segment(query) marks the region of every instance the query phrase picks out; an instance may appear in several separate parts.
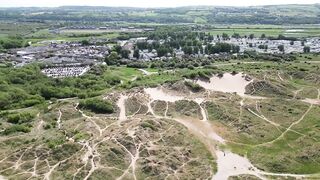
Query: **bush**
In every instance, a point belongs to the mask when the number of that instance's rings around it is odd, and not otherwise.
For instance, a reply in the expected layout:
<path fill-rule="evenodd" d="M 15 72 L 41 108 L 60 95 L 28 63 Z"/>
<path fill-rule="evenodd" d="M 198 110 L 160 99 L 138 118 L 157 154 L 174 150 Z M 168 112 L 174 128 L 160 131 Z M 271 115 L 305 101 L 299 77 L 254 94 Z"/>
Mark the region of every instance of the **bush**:
<path fill-rule="evenodd" d="M 195 69 L 193 65 L 188 65 L 188 69 L 192 70 Z"/>
<path fill-rule="evenodd" d="M 47 142 L 46 142 L 49 148 L 52 149 L 56 148 L 58 146 L 63 144 L 64 142 L 64 140 L 60 139 L 55 139 L 51 140 L 47 140 Z"/>
<path fill-rule="evenodd" d="M 31 131 L 30 128 L 24 125 L 14 125 L 4 130 L 3 133 L 5 135 L 9 135 L 14 133 L 19 132 L 27 133 Z"/>
<path fill-rule="evenodd" d="M 92 98 L 90 99 L 81 100 L 78 107 L 82 108 L 87 109 L 93 112 L 98 113 L 105 113 L 110 114 L 114 112 L 114 109 L 112 103 L 108 101 L 96 98 Z"/>
<path fill-rule="evenodd" d="M 53 127 L 49 124 L 47 124 L 42 127 L 46 130 L 47 130 L 52 128 Z"/>
<path fill-rule="evenodd" d="M 204 88 L 197 84 L 190 81 L 185 81 L 184 83 L 191 91 L 196 92 L 200 92 L 200 91 L 204 90 Z"/>
<path fill-rule="evenodd" d="M 27 112 L 21 112 L 23 113 L 15 114 L 8 115 L 7 120 L 9 123 L 16 124 L 21 124 L 31 122 L 35 117 L 35 115 Z"/>
<path fill-rule="evenodd" d="M 156 129 L 153 125 L 148 123 L 149 122 L 144 122 L 141 124 L 141 128 L 142 127 L 146 129 L 149 128 L 153 130 L 154 132 Z"/>

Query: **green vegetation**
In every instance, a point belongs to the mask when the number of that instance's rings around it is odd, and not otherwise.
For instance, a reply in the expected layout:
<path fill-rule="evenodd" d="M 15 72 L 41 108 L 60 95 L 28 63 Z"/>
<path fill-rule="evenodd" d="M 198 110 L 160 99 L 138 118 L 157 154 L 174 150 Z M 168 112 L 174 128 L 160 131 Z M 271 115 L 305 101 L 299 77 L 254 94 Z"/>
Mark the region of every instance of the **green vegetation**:
<path fill-rule="evenodd" d="M 7 117 L 7 122 L 14 124 L 19 124 L 28 123 L 32 121 L 35 117 L 35 115 L 28 112 L 21 112 L 23 113 L 19 113 L 9 114 Z"/>
<path fill-rule="evenodd" d="M 204 113 L 208 115 L 208 123 L 213 125 L 219 135 L 226 139 L 226 147 L 239 154 L 244 155 L 259 169 L 270 172 L 289 173 L 320 173 L 319 167 L 320 157 L 319 107 L 303 101 L 306 97 L 314 100 L 319 97 L 320 81 L 319 54 L 311 54 L 308 45 L 304 46 L 304 54 L 267 54 L 248 51 L 238 56 L 230 55 L 239 51 L 239 47 L 224 43 L 211 44 L 212 39 L 217 37 L 222 39 L 247 37 L 248 38 L 260 37 L 266 39 L 295 41 L 310 36 L 320 36 L 319 27 L 311 24 L 319 24 L 319 6 L 291 5 L 286 7 L 280 6 L 270 6 L 262 8 L 235 8 L 230 14 L 230 8 L 212 7 L 192 7 L 148 10 L 135 8 L 69 7 L 51 8 L 49 13 L 40 13 L 48 9 L 27 8 L 23 9 L 0 9 L 0 14 L 9 21 L 0 23 L 0 51 L 28 46 L 30 41 L 32 46 L 40 46 L 54 40 L 76 41 L 85 46 L 92 45 L 112 45 L 109 56 L 104 59 L 107 65 L 94 65 L 84 76 L 59 79 L 48 78 L 41 73 L 42 64 L 30 64 L 20 68 L 15 68 L 5 62 L 0 64 L 0 133 L 1 137 L 0 162 L 1 173 L 10 179 L 32 179 L 31 175 L 36 173 L 38 178 L 43 178 L 49 170 L 48 166 L 55 167 L 49 177 L 53 179 L 84 179 L 89 172 L 94 169 L 90 179 L 117 178 L 127 171 L 124 179 L 133 179 L 133 174 L 139 179 L 206 179 L 217 170 L 213 153 L 205 145 L 199 142 L 187 129 L 170 118 L 185 119 L 199 123 Z M 223 72 L 242 72 L 254 79 L 246 88 L 247 97 L 241 97 L 235 94 L 219 92 L 204 93 L 204 88 L 195 83 L 195 80 L 208 80 L 214 75 L 223 76 Z M 123 59 L 129 57 L 129 51 L 117 45 L 117 41 L 146 36 L 152 43 L 138 42 L 134 48 L 134 58 L 140 59 L 140 50 L 149 51 L 156 49 L 159 57 L 173 57 L 150 61 L 131 61 Z M 143 91 L 142 87 L 158 87 L 159 85 L 182 96 L 186 96 L 185 100 L 175 102 L 151 101 Z M 81 24 L 96 26 L 125 27 L 134 26 L 139 29 L 151 28 L 155 31 L 140 32 L 113 30 L 72 30 L 63 28 Z M 127 120 L 117 124 L 119 109 L 114 106 L 120 94 L 128 95 L 125 105 Z M 186 55 L 180 58 L 173 53 L 174 48 L 183 50 Z M 239 175 L 230 179 L 255 179 L 255 176 Z M 201 57 L 196 55 L 222 53 L 219 57 Z M 200 104 L 188 98 L 202 98 L 206 100 Z M 264 45 L 260 45 L 259 49 L 269 49 Z M 140 68 L 152 73 L 141 73 Z M 287 26 L 275 25 L 284 23 L 292 24 Z M 165 119 L 154 118 L 153 113 Z M 286 30 L 300 30 L 293 33 Z M 284 50 L 284 46 L 279 46 L 280 51 Z M 302 22 L 311 25 L 299 25 Z M 154 111 L 150 111 L 149 102 Z M 180 23 L 191 23 L 191 26 Z M 254 98 L 249 96 L 264 96 Z M 133 162 L 136 168 L 133 172 Z"/>
<path fill-rule="evenodd" d="M 26 46 L 23 39 L 20 37 L 10 37 L 6 38 L 0 39 L 0 50 L 4 49 L 8 49 L 19 48 Z"/>
<path fill-rule="evenodd" d="M 319 24 L 318 13 L 319 15 L 319 4 L 313 5 L 282 5 L 274 6 L 254 7 L 212 7 L 208 6 L 190 7 L 166 8 L 143 9 L 139 8 L 92 7 L 86 6 L 82 7 L 76 6 L 69 6 L 53 8 L 43 8 L 39 9 L 35 8 L 3 8 L 0 12 L 4 19 L 11 20 L 11 19 L 31 21 L 50 21 L 59 19 L 59 20 L 67 22 L 85 22 L 126 22 L 127 24 L 134 23 L 187 23 L 210 24 L 266 24 L 270 25 L 293 24 Z M 51 12 L 50 14 L 42 12 Z"/>
<path fill-rule="evenodd" d="M 5 129 L 2 133 L 2 134 L 7 135 L 8 135 L 19 132 L 27 133 L 31 131 L 31 128 L 25 125 L 15 125 L 11 126 Z"/>
<path fill-rule="evenodd" d="M 6 67 L 0 68 L 0 82 L 2 82 L 0 85 L 1 92 L 0 93 L 0 110 L 29 107 L 35 105 L 42 104 L 47 100 L 54 98 L 60 99 L 65 98 L 79 97 L 82 98 L 94 97 L 100 95 L 105 92 L 105 90 L 119 84 L 121 81 L 130 81 L 135 76 L 140 75 L 140 72 L 134 69 L 119 67 L 111 67 L 111 68 L 100 66 L 94 67 L 87 75 L 76 78 L 54 79 L 46 77 L 45 75 L 41 73 L 39 65 L 33 64 L 20 68 Z"/>
<path fill-rule="evenodd" d="M 197 84 L 193 82 L 189 81 L 185 81 L 184 84 L 189 88 L 191 88 L 189 89 L 193 92 L 199 92 L 204 90 L 204 88 Z"/>
<path fill-rule="evenodd" d="M 110 114 L 114 112 L 114 110 L 113 105 L 109 102 L 105 100 L 103 100 L 96 98 L 91 98 L 93 99 L 89 99 L 81 100 L 78 107 L 90 110 L 93 112 L 98 113 L 106 113 Z"/>

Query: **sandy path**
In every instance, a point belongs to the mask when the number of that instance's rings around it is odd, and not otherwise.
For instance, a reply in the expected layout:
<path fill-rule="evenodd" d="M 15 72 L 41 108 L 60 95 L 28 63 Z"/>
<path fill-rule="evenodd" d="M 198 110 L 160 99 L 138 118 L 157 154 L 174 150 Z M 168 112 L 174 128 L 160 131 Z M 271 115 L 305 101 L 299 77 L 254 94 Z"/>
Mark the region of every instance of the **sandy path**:
<path fill-rule="evenodd" d="M 145 75 L 147 76 L 158 73 L 156 72 L 150 72 L 144 69 L 137 69 L 140 71 Z"/>
<path fill-rule="evenodd" d="M 157 95 L 146 92 L 149 96 L 151 100 L 148 104 L 148 111 L 156 118 L 165 118 L 173 120 L 178 122 L 186 127 L 204 143 L 208 148 L 213 155 L 217 157 L 217 161 L 218 171 L 211 179 L 218 180 L 227 180 L 231 176 L 235 176 L 243 174 L 250 174 L 255 176 L 261 179 L 267 179 L 263 175 L 268 175 L 286 177 L 301 178 L 306 177 L 309 175 L 289 174 L 285 174 L 264 172 L 259 170 L 245 157 L 240 156 L 229 151 L 224 151 L 220 150 L 215 142 L 222 145 L 226 142 L 223 138 L 216 134 L 212 126 L 208 121 L 204 121 L 172 118 L 165 116 L 163 117 L 154 115 L 151 105 L 153 100 L 157 99 Z M 293 126 L 301 122 L 311 109 L 312 104 L 306 113 L 296 122 L 291 125 L 287 130 L 276 139 L 283 137 L 286 132 L 290 131 Z M 163 94 L 167 96 L 160 99 L 167 99 L 171 100 L 176 99 L 167 94 Z M 198 104 L 202 102 L 198 99 L 194 99 Z M 244 105 L 243 100 L 240 103 L 241 108 Z M 266 120 L 266 117 L 261 116 L 262 119 Z M 270 120 L 270 123 L 277 124 L 271 121 Z M 320 90 L 319 95 L 320 97 Z"/>
<path fill-rule="evenodd" d="M 226 180 L 231 176 L 235 176 L 245 174 L 249 174 L 254 175 L 260 178 L 261 179 L 266 179 L 265 177 L 261 176 L 260 171 L 251 164 L 249 160 L 243 157 L 228 151 L 218 151 L 216 152 L 217 158 L 218 172 L 214 175 L 212 179 L 215 180 Z"/>
<path fill-rule="evenodd" d="M 308 98 L 301 101 L 314 105 L 320 105 L 320 89 L 317 89 L 318 92 L 317 99 L 310 99 Z"/>
<path fill-rule="evenodd" d="M 301 89 L 294 91 L 293 90 L 294 95 L 292 99 L 296 99 L 297 95 L 302 91 L 303 91 L 304 88 L 301 88 Z"/>
<path fill-rule="evenodd" d="M 126 99 L 128 99 L 128 97 L 123 95 L 121 95 L 117 103 L 117 107 L 118 106 L 120 110 L 119 117 L 119 124 L 127 119 L 126 115 L 126 111 L 125 104 Z"/>
<path fill-rule="evenodd" d="M 284 137 L 287 132 L 289 131 L 293 131 L 295 130 L 290 129 L 294 126 L 298 124 L 302 121 L 303 121 L 305 117 L 309 112 L 312 109 L 313 105 L 314 104 L 311 104 L 308 109 L 302 116 L 300 119 L 295 122 L 292 123 L 280 136 L 273 140 L 268 142 L 257 145 L 257 146 L 261 146 L 274 143 L 275 142 Z"/>
<path fill-rule="evenodd" d="M 257 117 L 273 125 L 277 127 L 281 126 L 280 125 L 272 121 L 271 121 L 264 116 L 262 115 L 260 115 L 256 113 L 252 110 L 249 108 L 247 108 L 248 111 Z"/>
<path fill-rule="evenodd" d="M 58 129 L 60 130 L 61 128 L 61 121 L 62 113 L 60 109 L 59 110 L 59 116 L 57 120 Z"/>
<path fill-rule="evenodd" d="M 281 76 L 279 71 L 277 74 L 277 75 L 280 80 L 280 81 L 284 81 L 284 80 Z"/>
<path fill-rule="evenodd" d="M 204 101 L 205 100 L 201 98 L 197 98 L 196 97 L 195 102 L 197 102 L 201 110 L 202 119 L 203 121 L 207 121 L 208 120 L 206 111 L 201 105 Z"/>

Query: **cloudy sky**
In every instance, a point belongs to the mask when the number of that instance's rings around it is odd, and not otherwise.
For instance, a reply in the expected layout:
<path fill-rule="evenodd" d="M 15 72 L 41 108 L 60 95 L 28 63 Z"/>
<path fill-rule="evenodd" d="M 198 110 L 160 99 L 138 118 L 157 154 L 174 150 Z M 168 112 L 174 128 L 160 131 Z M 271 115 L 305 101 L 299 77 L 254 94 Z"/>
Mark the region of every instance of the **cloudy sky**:
<path fill-rule="evenodd" d="M 116 6 L 139 7 L 175 7 L 180 6 L 201 5 L 205 5 L 228 6 L 244 6 L 261 5 L 284 4 L 307 4 L 320 3 L 320 0 L 0 0 L 0 7 L 11 7 L 30 6 L 49 7 L 53 7 L 67 5 L 78 5 L 101 6 Z"/>

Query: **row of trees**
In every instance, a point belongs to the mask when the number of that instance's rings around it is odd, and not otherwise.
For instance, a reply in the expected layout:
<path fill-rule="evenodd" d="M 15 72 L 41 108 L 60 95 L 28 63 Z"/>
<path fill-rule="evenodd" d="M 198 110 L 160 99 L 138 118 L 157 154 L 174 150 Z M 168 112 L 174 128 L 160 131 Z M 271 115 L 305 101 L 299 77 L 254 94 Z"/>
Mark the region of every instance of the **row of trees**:
<path fill-rule="evenodd" d="M 309 46 L 304 46 L 303 50 L 305 54 L 306 53 L 310 53 L 311 50 Z M 279 45 L 278 48 L 280 52 L 284 52 L 285 50 L 284 45 Z"/>

